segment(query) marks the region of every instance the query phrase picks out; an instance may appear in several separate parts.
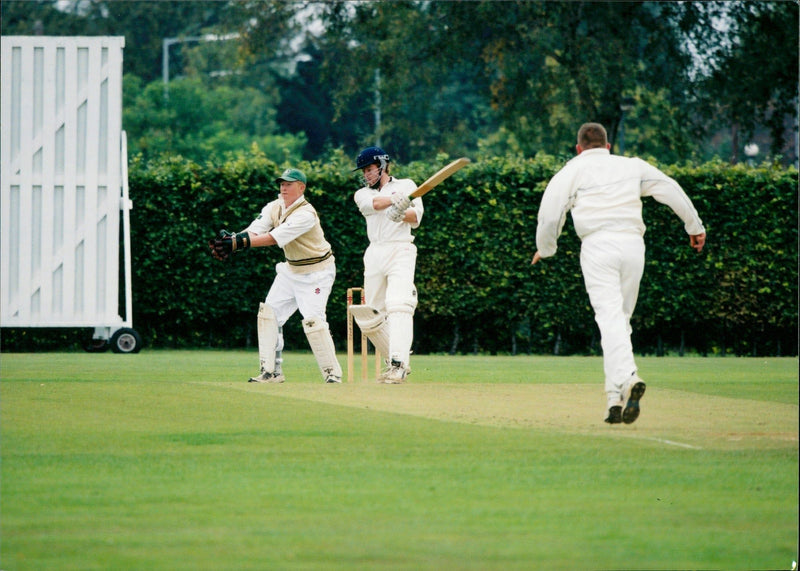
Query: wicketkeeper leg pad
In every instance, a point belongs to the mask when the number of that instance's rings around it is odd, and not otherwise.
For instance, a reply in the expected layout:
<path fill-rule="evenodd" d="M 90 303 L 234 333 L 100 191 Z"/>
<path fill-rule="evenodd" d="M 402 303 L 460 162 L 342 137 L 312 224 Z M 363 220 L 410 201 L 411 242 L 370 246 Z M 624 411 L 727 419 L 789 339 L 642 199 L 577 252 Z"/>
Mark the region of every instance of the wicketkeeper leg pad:
<path fill-rule="evenodd" d="M 335 377 L 340 380 L 342 376 L 342 369 L 336 357 L 334 344 L 330 333 L 328 324 L 324 319 L 318 318 L 303 319 L 303 328 L 313 353 L 324 378 L 327 382 L 331 377 Z"/>
<path fill-rule="evenodd" d="M 388 359 L 390 355 L 389 350 L 389 332 L 387 323 L 386 314 L 379 311 L 368 305 L 352 305 L 349 309 L 360 329 L 367 337 L 384 359 Z"/>
<path fill-rule="evenodd" d="M 273 310 L 267 303 L 260 303 L 257 321 L 257 325 L 259 356 L 261 368 L 261 372 L 275 373 L 276 358 L 276 354 L 279 337 L 279 329 L 277 320 Z"/>

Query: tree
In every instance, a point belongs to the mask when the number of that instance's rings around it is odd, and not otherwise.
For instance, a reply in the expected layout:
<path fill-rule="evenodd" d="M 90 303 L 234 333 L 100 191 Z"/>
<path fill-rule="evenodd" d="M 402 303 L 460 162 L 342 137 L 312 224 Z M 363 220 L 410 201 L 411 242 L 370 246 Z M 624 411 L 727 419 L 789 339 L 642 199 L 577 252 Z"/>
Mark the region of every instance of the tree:
<path fill-rule="evenodd" d="M 305 132 L 308 142 L 304 152 L 304 157 L 310 160 L 321 156 L 329 148 L 343 148 L 352 150 L 358 147 L 360 142 L 358 125 L 371 124 L 372 118 L 370 110 L 353 107 L 342 110 L 337 121 L 332 94 L 333 84 L 321 71 L 323 57 L 316 45 L 312 43 L 305 49 L 309 59 L 297 62 L 296 73 L 292 76 L 282 76 L 277 79 L 277 86 L 281 96 L 276 119 L 281 129 L 289 133 Z"/>
<path fill-rule="evenodd" d="M 122 2 L 106 0 L 2 0 L 3 34 L 35 35 L 110 35 L 125 36 L 126 40 L 124 63 L 124 73 L 133 74 L 148 82 L 161 78 L 162 40 L 169 37 L 193 36 L 210 27 L 222 27 L 227 17 L 229 2 L 205 1 L 193 1 L 187 2 L 132 0 Z"/>
<path fill-rule="evenodd" d="M 162 82 L 157 81 L 144 86 L 136 76 L 126 76 L 124 90 L 123 123 L 128 135 L 130 155 L 140 153 L 149 158 L 164 153 L 180 155 L 201 163 L 219 160 L 227 153 L 246 152 L 254 143 L 269 159 L 279 162 L 300 160 L 306 141 L 304 135 L 279 135 L 275 118 L 278 93 L 265 93 L 251 87 L 235 89 L 223 84 L 209 88 L 199 77 L 178 79 L 171 82 L 169 99 L 165 101 Z"/>
<path fill-rule="evenodd" d="M 450 6 L 465 16 L 471 9 L 477 12 L 474 23 L 462 29 L 469 36 L 454 39 L 454 45 L 461 45 L 471 37 L 482 37 L 481 59 L 484 63 L 484 73 L 491 75 L 492 104 L 502 116 L 505 127 L 515 133 L 529 154 L 540 148 L 557 153 L 572 143 L 578 124 L 589 120 L 601 122 L 608 128 L 611 143 L 615 142 L 622 117 L 622 105 L 625 98 L 634 97 L 641 106 L 641 93 L 658 93 L 669 109 L 681 110 L 687 96 L 691 55 L 683 49 L 682 30 L 687 20 L 694 19 L 693 29 L 703 24 L 710 16 L 697 11 L 691 4 L 628 2 L 506 2 L 499 7 L 491 2 L 480 2 L 474 7 L 467 3 Z M 688 114 L 684 111 L 680 127 L 664 134 L 669 141 L 690 141 Z"/>
<path fill-rule="evenodd" d="M 211 89 L 222 81 L 233 89 L 256 88 L 279 107 L 278 126 L 293 133 L 305 133 L 310 141 L 304 157 L 313 159 L 330 148 L 342 147 L 351 156 L 361 147 L 379 142 L 400 162 L 426 159 L 442 151 L 450 155 L 486 156 L 511 151 L 533 156 L 541 151 L 556 155 L 570 154 L 577 125 L 590 119 L 605 123 L 614 144 L 624 117 L 626 150 L 668 161 L 711 157 L 723 148 L 716 137 L 720 124 L 747 137 L 767 126 L 772 155 L 796 162 L 798 6 L 791 2 L 574 2 L 496 1 L 453 2 L 429 1 L 359 2 L 211 1 L 3 0 L 3 34 L 110 34 L 126 36 L 125 71 L 148 83 L 160 79 L 163 39 L 237 33 L 235 42 L 184 42 L 171 47 L 172 77 L 203 77 Z M 319 34 L 308 34 L 309 23 L 322 23 Z M 632 98 L 634 107 L 623 115 L 622 102 Z M 733 140 L 734 161 L 741 144 Z M 271 97 L 277 87 L 282 97 Z"/>
<path fill-rule="evenodd" d="M 336 121 L 346 118 L 350 110 L 359 110 L 361 115 L 353 126 L 360 146 L 378 142 L 401 161 L 430 157 L 440 150 L 453 155 L 468 154 L 476 149 L 479 140 L 495 131 L 499 125 L 485 98 L 486 85 L 480 71 L 480 64 L 466 45 L 455 50 L 447 31 L 461 23 L 453 20 L 440 2 L 374 2 L 358 3 L 334 2 L 326 4 L 320 16 L 325 24 L 325 36 L 317 40 L 318 50 L 325 56 L 320 69 L 331 86 Z M 376 120 L 376 111 L 380 112 L 380 125 Z"/>
<path fill-rule="evenodd" d="M 358 103 L 371 109 L 375 102 L 374 90 L 379 89 L 382 121 L 378 136 L 400 155 L 412 160 L 440 150 L 453 154 L 474 153 L 481 141 L 504 129 L 528 156 L 542 150 L 556 154 L 570 151 L 577 125 L 586 120 L 602 121 L 615 141 L 625 98 L 635 97 L 643 105 L 642 94 L 657 95 L 670 121 L 656 117 L 657 129 L 667 129 L 662 138 L 667 149 L 674 145 L 697 148 L 688 106 L 693 55 L 682 47 L 689 33 L 704 41 L 713 13 L 688 3 L 506 2 L 454 2 L 330 3 L 325 6 L 324 71 L 334 78 L 334 101 L 338 111 Z M 380 87 L 371 81 L 373 69 L 380 69 Z"/>
<path fill-rule="evenodd" d="M 795 144 L 797 128 L 798 80 L 798 5 L 794 2 L 744 2 L 728 4 L 724 22 L 730 27 L 731 42 L 720 56 L 705 81 L 704 88 L 709 98 L 707 114 L 713 118 L 721 118 L 733 129 L 742 129 L 743 141 L 734 145 L 732 161 L 736 162 L 741 148 L 753 135 L 759 125 L 766 125 L 770 133 L 770 151 L 774 156 L 787 155 L 796 162 L 798 151 Z"/>
<path fill-rule="evenodd" d="M 83 33 L 85 26 L 85 19 L 80 16 L 58 8 L 58 2 L 54 0 L 4 0 L 0 6 L 0 12 L 2 16 L 2 35 L 75 35 Z M 61 30 L 57 34 L 56 30 Z"/>

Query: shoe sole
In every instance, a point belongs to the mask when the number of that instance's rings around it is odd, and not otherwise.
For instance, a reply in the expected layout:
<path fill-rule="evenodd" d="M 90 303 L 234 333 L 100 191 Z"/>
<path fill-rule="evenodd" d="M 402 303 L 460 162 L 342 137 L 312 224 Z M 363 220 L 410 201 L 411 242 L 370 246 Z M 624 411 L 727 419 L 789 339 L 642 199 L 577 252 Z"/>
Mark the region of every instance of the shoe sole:
<path fill-rule="evenodd" d="M 643 382 L 636 382 L 632 388 L 628 400 L 622 413 L 622 422 L 626 424 L 631 424 L 637 419 L 640 413 L 640 409 L 639 402 L 642 398 L 646 389 L 646 384 Z"/>

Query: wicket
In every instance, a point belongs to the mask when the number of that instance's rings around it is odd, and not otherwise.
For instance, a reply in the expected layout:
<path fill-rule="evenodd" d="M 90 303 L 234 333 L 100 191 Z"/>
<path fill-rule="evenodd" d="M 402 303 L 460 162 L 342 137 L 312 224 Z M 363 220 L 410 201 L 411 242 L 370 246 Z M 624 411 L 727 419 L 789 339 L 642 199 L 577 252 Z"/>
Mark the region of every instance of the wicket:
<path fill-rule="evenodd" d="M 353 299 L 354 293 L 359 293 L 359 303 L 363 305 L 365 302 L 365 295 L 364 288 L 360 287 L 352 287 L 347 289 L 347 382 L 353 382 L 354 376 L 354 319 L 350 308 L 353 304 Z M 361 332 L 360 350 L 361 352 L 361 375 L 362 381 L 366 381 L 368 376 L 367 366 L 369 342 L 365 334 Z M 380 355 L 376 348 L 375 353 L 375 376 L 378 377 L 380 373 Z"/>

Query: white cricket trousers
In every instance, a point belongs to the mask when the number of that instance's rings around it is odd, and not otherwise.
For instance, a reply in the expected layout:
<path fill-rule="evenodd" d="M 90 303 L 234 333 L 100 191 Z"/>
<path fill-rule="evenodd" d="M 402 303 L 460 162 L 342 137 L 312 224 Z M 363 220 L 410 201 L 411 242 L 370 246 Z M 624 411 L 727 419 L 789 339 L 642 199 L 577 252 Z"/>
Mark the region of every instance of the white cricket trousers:
<path fill-rule="evenodd" d="M 386 311 L 389 339 L 390 357 L 408 365 L 413 337 L 413 315 L 418 302 L 416 289 L 414 283 L 417 249 L 413 242 L 384 242 L 370 244 L 364 255 L 364 284 L 367 305 L 379 311 Z"/>
<path fill-rule="evenodd" d="M 313 318 L 325 320 L 327 303 L 336 275 L 336 267 L 332 264 L 321 270 L 303 274 L 292 272 L 286 263 L 282 262 L 276 265 L 276 276 L 264 301 L 273 309 L 278 325 L 282 327 L 285 323 L 298 309 L 304 319 Z"/>
<path fill-rule="evenodd" d="M 596 232 L 582 239 L 580 261 L 585 284 L 600 332 L 604 366 L 605 389 L 611 402 L 613 395 L 619 395 L 625 383 L 637 370 L 632 347 L 630 319 L 635 308 L 645 260 L 645 247 L 643 238 L 636 233 Z"/>

